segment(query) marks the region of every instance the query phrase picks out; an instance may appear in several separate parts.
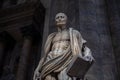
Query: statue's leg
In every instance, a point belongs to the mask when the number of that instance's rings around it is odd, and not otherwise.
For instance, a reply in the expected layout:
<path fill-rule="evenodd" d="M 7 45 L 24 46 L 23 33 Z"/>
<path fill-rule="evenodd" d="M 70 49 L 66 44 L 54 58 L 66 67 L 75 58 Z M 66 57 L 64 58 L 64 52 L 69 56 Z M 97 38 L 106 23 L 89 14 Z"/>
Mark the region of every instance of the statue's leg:
<path fill-rule="evenodd" d="M 45 78 L 45 80 L 56 80 L 55 77 L 50 76 L 52 75 L 47 75 Z"/>
<path fill-rule="evenodd" d="M 58 74 L 58 80 L 72 80 L 72 78 L 68 76 L 66 70 L 68 68 L 66 68 Z"/>

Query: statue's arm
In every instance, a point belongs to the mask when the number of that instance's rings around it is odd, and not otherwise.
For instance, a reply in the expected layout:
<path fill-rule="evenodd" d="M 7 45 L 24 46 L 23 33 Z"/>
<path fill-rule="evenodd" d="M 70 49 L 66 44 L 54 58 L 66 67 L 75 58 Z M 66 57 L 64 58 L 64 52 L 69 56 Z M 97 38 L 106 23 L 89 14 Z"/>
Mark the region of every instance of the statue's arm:
<path fill-rule="evenodd" d="M 38 77 L 39 79 L 40 73 L 41 72 L 39 72 L 42 66 L 42 65 L 46 58 L 47 54 L 49 51 L 51 46 L 52 40 L 53 36 L 54 38 L 55 33 L 53 33 L 49 35 L 46 41 L 44 48 L 44 54 L 40 61 L 39 62 L 39 63 L 37 67 L 34 72 L 34 75 L 33 80 L 37 80 Z"/>
<path fill-rule="evenodd" d="M 92 55 L 92 53 L 90 49 L 90 47 L 89 49 L 87 45 L 86 44 L 86 39 L 85 41 L 79 31 L 75 30 L 75 33 L 78 40 L 78 44 L 82 46 L 81 47 L 82 49 L 81 48 L 82 51 L 81 52 L 83 56 L 85 59 L 89 58 L 90 59 L 94 59 Z M 81 44 L 82 44 L 83 45 L 81 45 Z"/>
<path fill-rule="evenodd" d="M 39 62 L 38 66 L 37 67 L 34 72 L 33 79 L 34 80 L 38 80 L 39 76 L 40 76 L 40 72 L 39 72 L 41 65 L 43 61 L 43 57 Z"/>
<path fill-rule="evenodd" d="M 36 69 L 35 70 L 35 71 L 39 71 L 42 63 L 44 59 L 45 58 L 41 58 Z"/>
<path fill-rule="evenodd" d="M 86 43 L 88 42 L 82 38 L 82 36 L 79 31 L 76 31 L 76 35 L 78 39 L 81 38 L 83 39 L 81 39 L 82 41 L 82 51 L 81 51 L 84 59 L 91 61 L 95 59 L 94 58 L 92 55 L 92 52 L 89 47 L 88 47 Z M 79 42 L 79 44 L 80 44 L 80 43 Z"/>
<path fill-rule="evenodd" d="M 51 44 L 54 33 L 53 33 L 48 36 L 44 46 L 44 54 L 39 62 L 38 66 L 37 66 L 36 70 L 38 70 L 42 67 L 41 66 L 45 59 L 47 55 L 47 53 L 49 53 L 51 46 Z"/>

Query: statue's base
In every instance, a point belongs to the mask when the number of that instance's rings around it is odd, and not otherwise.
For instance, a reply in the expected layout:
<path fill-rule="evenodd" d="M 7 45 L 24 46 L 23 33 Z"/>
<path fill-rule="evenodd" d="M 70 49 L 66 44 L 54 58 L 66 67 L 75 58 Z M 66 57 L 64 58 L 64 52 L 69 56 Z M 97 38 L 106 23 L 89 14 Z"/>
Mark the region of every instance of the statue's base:
<path fill-rule="evenodd" d="M 67 71 L 67 74 L 72 77 L 78 77 L 76 78 L 84 79 L 84 77 L 87 72 L 92 65 L 94 61 L 88 61 L 81 59 L 83 58 L 78 57 L 74 57 L 73 60 L 70 65 Z"/>

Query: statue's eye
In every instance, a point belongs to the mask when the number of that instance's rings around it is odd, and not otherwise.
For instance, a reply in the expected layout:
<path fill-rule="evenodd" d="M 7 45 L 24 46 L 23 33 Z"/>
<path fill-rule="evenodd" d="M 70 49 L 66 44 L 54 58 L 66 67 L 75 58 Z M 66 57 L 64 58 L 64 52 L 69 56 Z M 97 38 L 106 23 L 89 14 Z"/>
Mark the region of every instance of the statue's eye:
<path fill-rule="evenodd" d="M 58 17 L 60 16 L 56 17 L 56 19 L 60 18 Z"/>
<path fill-rule="evenodd" d="M 59 18 L 61 17 L 60 15 Z"/>

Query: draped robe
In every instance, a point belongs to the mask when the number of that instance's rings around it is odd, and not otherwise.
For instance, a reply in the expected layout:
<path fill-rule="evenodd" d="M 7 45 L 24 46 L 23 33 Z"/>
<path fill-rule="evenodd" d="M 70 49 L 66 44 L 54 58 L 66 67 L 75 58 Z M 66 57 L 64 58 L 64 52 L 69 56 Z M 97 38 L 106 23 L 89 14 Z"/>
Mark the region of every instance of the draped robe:
<path fill-rule="evenodd" d="M 81 51 L 84 43 L 86 43 L 86 42 L 82 37 L 80 33 L 78 31 L 71 28 L 69 30 L 70 40 L 70 44 L 66 50 L 62 52 L 64 54 L 54 57 L 53 57 L 48 53 L 52 52 L 49 50 L 51 50 L 52 42 L 53 39 L 56 34 L 56 32 L 49 35 L 45 44 L 44 51 L 45 54 L 44 55 L 40 61 L 39 66 L 40 64 L 39 69 L 40 74 L 39 79 L 42 80 L 75 80 L 75 78 L 72 78 L 67 75 L 66 71 L 69 66 L 70 62 L 71 63 L 73 56 L 78 56 L 82 57 L 82 53 Z M 52 76 L 52 73 L 56 73 L 57 74 L 58 72 L 57 79 L 55 78 L 57 77 Z M 91 51 L 87 52 L 90 53 L 90 52 Z"/>

